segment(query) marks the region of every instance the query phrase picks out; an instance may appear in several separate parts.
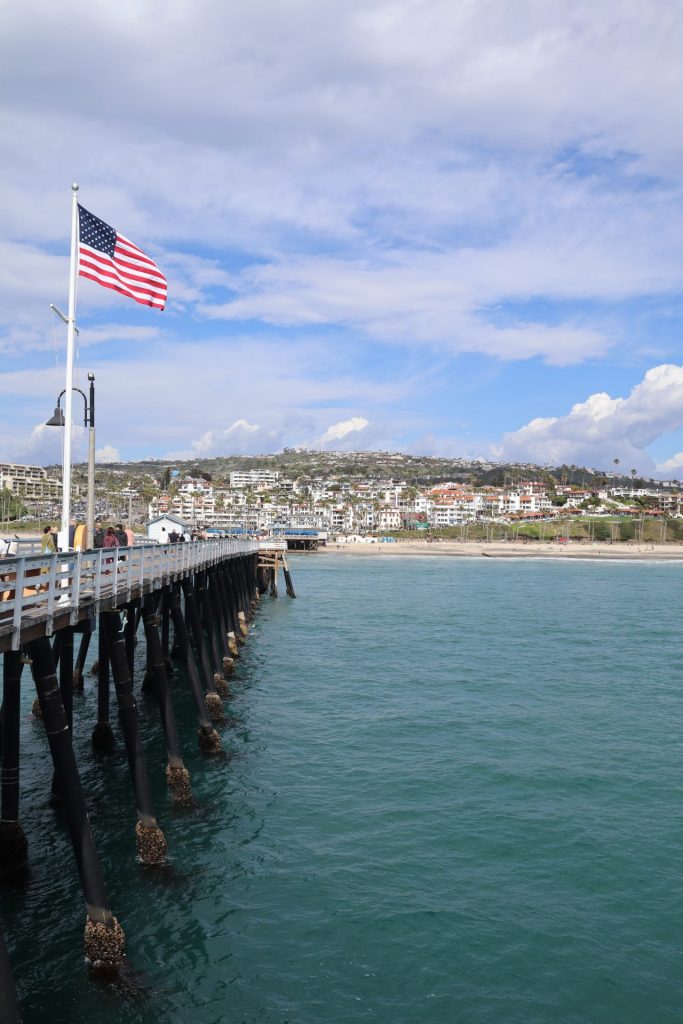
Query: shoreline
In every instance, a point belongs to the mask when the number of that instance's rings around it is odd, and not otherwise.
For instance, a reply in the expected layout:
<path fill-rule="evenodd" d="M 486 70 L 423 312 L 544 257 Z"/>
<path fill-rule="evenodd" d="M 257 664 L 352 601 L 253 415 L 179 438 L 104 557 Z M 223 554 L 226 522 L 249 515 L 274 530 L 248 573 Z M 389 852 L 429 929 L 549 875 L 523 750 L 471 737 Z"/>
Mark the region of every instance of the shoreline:
<path fill-rule="evenodd" d="M 669 544 L 665 545 L 617 543 L 613 544 L 570 542 L 566 544 L 547 542 L 510 542 L 398 541 L 391 543 L 334 543 L 318 548 L 316 553 L 325 555 L 334 554 L 365 557 L 392 557 L 439 556 L 479 558 L 519 558 L 596 559 L 606 561 L 683 561 L 683 544 Z"/>

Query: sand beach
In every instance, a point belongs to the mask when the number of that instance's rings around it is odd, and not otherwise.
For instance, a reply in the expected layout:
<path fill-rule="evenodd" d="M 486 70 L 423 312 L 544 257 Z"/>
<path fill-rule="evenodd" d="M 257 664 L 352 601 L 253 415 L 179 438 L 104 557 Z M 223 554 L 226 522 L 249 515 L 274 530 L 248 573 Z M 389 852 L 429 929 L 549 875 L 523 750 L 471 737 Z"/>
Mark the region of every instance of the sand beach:
<path fill-rule="evenodd" d="M 510 558 L 524 557 L 539 558 L 622 560 L 683 561 L 683 544 L 656 544 L 581 542 L 498 542 L 479 542 L 398 540 L 390 543 L 384 542 L 371 543 L 363 542 L 340 543 L 329 542 L 327 546 L 318 549 L 318 553 L 368 557 L 431 556 Z"/>

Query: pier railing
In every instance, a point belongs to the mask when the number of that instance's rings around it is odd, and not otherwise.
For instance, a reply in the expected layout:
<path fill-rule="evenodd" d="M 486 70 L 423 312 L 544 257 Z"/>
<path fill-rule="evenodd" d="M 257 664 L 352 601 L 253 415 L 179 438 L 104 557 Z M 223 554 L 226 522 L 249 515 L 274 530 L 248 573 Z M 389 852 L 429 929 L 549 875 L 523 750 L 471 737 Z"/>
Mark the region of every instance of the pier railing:
<path fill-rule="evenodd" d="M 95 616 L 105 600 L 108 607 L 132 600 L 133 596 L 158 589 L 226 559 L 256 552 L 260 546 L 256 541 L 224 538 L 177 544 L 145 544 L 122 548 L 102 548 L 90 551 L 0 558 L 0 645 L 3 649 L 20 650 L 22 631 L 26 625 L 42 623 L 46 634 L 51 634 L 54 618 L 68 615 L 70 624 L 75 625 L 83 618 L 84 608 Z"/>

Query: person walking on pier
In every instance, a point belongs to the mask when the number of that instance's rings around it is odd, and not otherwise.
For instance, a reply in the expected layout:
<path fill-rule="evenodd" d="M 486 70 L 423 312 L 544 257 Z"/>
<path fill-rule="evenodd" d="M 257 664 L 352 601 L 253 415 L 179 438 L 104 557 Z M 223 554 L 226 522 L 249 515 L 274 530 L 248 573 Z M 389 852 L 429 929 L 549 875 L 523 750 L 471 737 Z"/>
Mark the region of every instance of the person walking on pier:
<path fill-rule="evenodd" d="M 109 526 L 104 538 L 103 547 L 106 548 L 119 548 L 119 542 L 113 527 Z M 105 563 L 110 564 L 113 562 L 113 558 L 107 558 Z M 108 575 L 109 570 L 106 570 Z"/>
<path fill-rule="evenodd" d="M 114 529 L 111 525 L 107 530 L 107 531 L 104 537 L 103 546 L 104 548 L 119 547 L 120 545 Z"/>
<path fill-rule="evenodd" d="M 41 540 L 41 554 L 50 553 L 55 553 L 57 549 L 54 541 L 54 537 L 51 526 L 46 526 L 43 531 L 43 534 Z"/>
<path fill-rule="evenodd" d="M 57 548 L 51 526 L 45 526 L 41 540 L 41 554 L 49 555 L 57 552 Z M 45 575 L 50 571 L 47 565 L 40 568 L 40 575 Z M 42 584 L 38 584 L 37 591 L 39 592 L 44 589 Z"/>

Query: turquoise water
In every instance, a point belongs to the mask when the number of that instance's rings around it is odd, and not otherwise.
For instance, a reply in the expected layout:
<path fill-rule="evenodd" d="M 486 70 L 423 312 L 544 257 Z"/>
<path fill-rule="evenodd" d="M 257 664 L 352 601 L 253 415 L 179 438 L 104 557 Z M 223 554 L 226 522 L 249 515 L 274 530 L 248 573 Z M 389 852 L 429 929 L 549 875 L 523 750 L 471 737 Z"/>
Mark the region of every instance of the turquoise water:
<path fill-rule="evenodd" d="M 163 747 L 153 700 L 139 700 L 159 816 L 169 841 L 170 865 L 162 871 L 144 870 L 134 859 L 134 811 L 121 739 L 115 757 L 95 760 L 88 744 L 96 707 L 93 681 L 76 701 L 76 747 L 113 906 L 127 932 L 130 970 L 116 987 L 91 978 L 82 961 L 83 910 L 69 839 L 47 803 L 51 771 L 42 726 L 24 717 L 22 815 L 30 843 L 31 873 L 25 886 L 0 890 L 0 908 L 27 1024 L 81 1022 L 300 1024 L 558 1024 L 667 1024 L 683 1017 L 683 766 L 679 629 L 683 600 L 683 565 L 431 558 L 356 558 L 322 554 L 293 560 L 297 601 L 265 599 L 239 666 L 221 763 L 199 757 L 191 701 L 180 677 L 173 684 L 198 808 L 175 813 L 165 794 Z"/>

